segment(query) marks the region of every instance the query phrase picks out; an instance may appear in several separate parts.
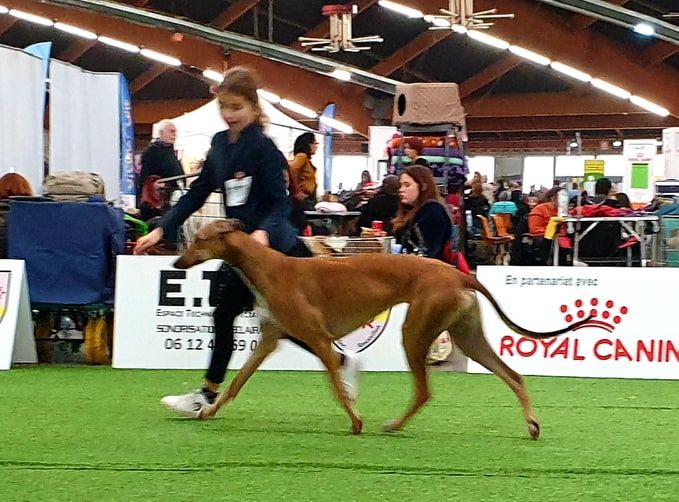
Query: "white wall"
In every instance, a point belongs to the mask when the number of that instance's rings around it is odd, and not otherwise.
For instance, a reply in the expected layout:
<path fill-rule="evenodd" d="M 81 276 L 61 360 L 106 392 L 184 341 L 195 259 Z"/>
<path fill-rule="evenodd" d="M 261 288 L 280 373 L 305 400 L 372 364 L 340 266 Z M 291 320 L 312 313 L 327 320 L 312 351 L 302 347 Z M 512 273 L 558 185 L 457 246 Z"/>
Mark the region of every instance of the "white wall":
<path fill-rule="evenodd" d="M 522 185 L 522 191 L 529 194 L 532 184 L 537 191 L 542 186 L 549 188 L 553 187 L 554 177 L 554 157 L 548 156 L 529 156 L 524 159 L 524 163 Z"/>
<path fill-rule="evenodd" d="M 43 139 L 44 119 L 44 97 L 45 87 L 43 75 L 43 61 L 20 50 L 0 46 L 0 176 L 12 171 L 20 174 L 28 180 L 35 194 L 40 193 L 43 179 L 44 145 Z"/>
<path fill-rule="evenodd" d="M 333 163 L 331 183 L 331 190 L 333 193 L 337 192 L 341 183 L 344 190 L 353 190 L 361 182 L 361 171 L 368 169 L 369 159 L 367 155 L 337 155 L 333 157 Z M 372 181 L 376 181 L 374 175 Z"/>
<path fill-rule="evenodd" d="M 489 182 L 495 181 L 495 158 L 491 156 L 478 156 L 476 157 L 468 157 L 468 162 L 470 177 L 473 176 L 474 172 L 479 172 L 481 176 L 487 176 Z"/>

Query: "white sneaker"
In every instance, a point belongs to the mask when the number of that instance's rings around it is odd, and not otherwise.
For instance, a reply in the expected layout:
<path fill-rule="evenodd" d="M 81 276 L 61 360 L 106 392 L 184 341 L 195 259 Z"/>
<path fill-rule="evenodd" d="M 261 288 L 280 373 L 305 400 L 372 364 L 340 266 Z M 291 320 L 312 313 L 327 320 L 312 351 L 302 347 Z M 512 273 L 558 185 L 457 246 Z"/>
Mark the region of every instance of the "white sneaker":
<path fill-rule="evenodd" d="M 358 397 L 359 385 L 359 375 L 362 365 L 361 361 L 357 354 L 349 353 L 344 353 L 344 364 L 340 370 L 340 375 L 342 383 L 351 401 L 356 401 Z"/>
<path fill-rule="evenodd" d="M 210 405 L 204 393 L 199 389 L 195 391 L 184 395 L 166 396 L 161 399 L 161 403 L 169 409 L 181 415 L 191 418 L 200 418 L 200 414 L 203 408 Z"/>

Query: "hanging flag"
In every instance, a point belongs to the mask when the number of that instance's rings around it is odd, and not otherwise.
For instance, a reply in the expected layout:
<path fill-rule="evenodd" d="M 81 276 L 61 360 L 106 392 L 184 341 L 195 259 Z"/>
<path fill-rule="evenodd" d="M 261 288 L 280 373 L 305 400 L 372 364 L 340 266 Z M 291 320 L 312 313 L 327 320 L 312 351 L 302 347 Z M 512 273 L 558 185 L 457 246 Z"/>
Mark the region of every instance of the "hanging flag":
<path fill-rule="evenodd" d="M 134 170 L 134 154 L 135 150 L 134 139 L 134 123 L 132 111 L 131 96 L 127 81 L 124 75 L 120 74 L 119 94 L 120 108 L 120 188 L 121 199 L 126 207 L 129 203 L 134 208 L 136 204 L 136 178 Z"/>
<path fill-rule="evenodd" d="M 319 122 L 319 131 L 324 134 L 325 139 L 324 146 L 324 173 L 323 188 L 324 192 L 332 189 L 331 185 L 332 181 L 332 165 L 333 129 L 329 127 L 321 122 Z M 322 111 L 321 115 L 330 118 L 335 118 L 336 104 L 334 103 L 329 103 Z"/>

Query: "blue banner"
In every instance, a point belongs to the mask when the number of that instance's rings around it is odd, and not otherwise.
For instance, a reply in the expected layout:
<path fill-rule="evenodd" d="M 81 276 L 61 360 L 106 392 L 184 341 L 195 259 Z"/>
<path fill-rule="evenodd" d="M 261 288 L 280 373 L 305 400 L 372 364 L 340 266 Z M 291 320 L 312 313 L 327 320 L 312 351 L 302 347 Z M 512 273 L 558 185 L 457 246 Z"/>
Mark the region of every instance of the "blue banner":
<path fill-rule="evenodd" d="M 332 190 L 331 184 L 332 182 L 332 165 L 333 129 L 320 122 L 319 123 L 319 131 L 324 134 L 325 139 L 324 146 L 324 173 L 323 188 L 324 192 Z M 330 103 L 322 111 L 321 115 L 330 118 L 335 118 L 336 103 Z"/>
<path fill-rule="evenodd" d="M 132 110 L 131 96 L 126 78 L 121 73 L 119 90 L 120 110 L 120 191 L 121 195 L 136 195 L 136 182 L 134 168 L 134 154 L 135 150 L 134 137 L 134 124 Z"/>

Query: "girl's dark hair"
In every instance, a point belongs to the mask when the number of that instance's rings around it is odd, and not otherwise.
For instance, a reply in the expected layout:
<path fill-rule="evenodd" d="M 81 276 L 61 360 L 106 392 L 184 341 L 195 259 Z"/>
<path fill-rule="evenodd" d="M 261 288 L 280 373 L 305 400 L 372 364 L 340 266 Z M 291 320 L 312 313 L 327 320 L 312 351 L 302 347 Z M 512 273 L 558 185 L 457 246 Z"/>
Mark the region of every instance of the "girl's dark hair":
<path fill-rule="evenodd" d="M 310 132 L 305 132 L 297 137 L 294 143 L 293 154 L 296 155 L 299 153 L 303 153 L 310 157 L 311 157 L 311 145 L 316 142 L 314 133 Z"/>
<path fill-rule="evenodd" d="M 257 92 L 259 80 L 255 72 L 245 67 L 237 66 L 226 71 L 223 75 L 223 80 L 220 84 L 216 86 L 214 94 L 218 95 L 224 93 L 240 96 L 249 102 L 259 113 L 259 117 L 256 122 L 262 129 L 265 124 L 265 118 L 259 103 L 259 97 Z"/>

